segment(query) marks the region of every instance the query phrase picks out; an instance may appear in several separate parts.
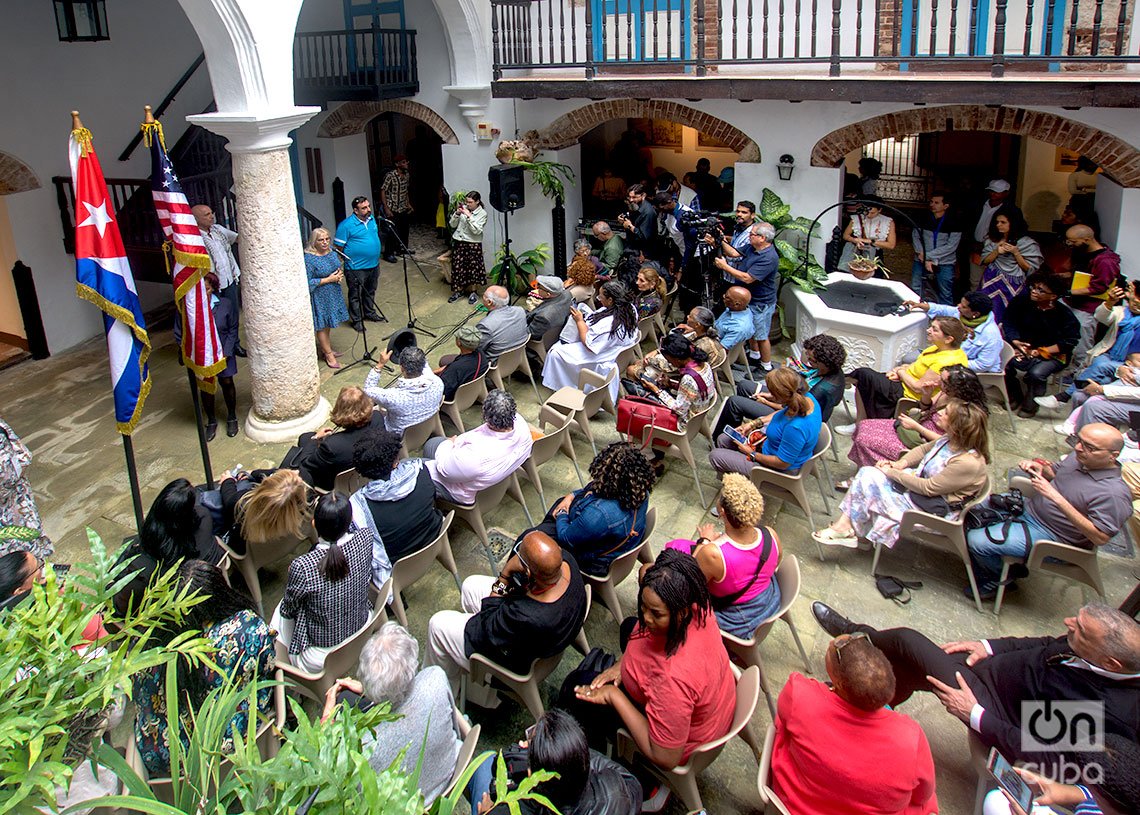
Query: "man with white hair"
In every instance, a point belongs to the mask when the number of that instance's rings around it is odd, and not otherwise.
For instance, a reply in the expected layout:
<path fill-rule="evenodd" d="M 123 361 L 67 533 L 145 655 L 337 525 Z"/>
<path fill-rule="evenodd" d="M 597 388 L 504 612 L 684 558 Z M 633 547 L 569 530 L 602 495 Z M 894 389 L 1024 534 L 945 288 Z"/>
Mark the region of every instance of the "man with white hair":
<path fill-rule="evenodd" d="M 436 487 L 437 495 L 446 500 L 462 504 L 472 504 L 479 491 L 498 483 L 516 471 L 530 455 L 533 441 L 528 422 L 518 413 L 515 399 L 506 390 L 491 390 L 483 404 L 483 424 L 472 430 L 452 438 L 436 437 L 428 440 L 423 449 L 423 456 L 428 459 L 427 467 Z"/>
<path fill-rule="evenodd" d="M 393 355 L 392 351 L 381 352 L 377 365 L 366 377 L 363 390 L 384 412 L 384 426 L 391 432 L 402 433 L 405 429 L 425 420 L 438 411 L 442 402 L 444 386 L 442 381 L 429 367 L 423 350 L 415 346 L 404 348 L 398 360 L 401 371 L 401 378 L 387 388 L 379 388 L 379 379 L 384 368 Z"/>
<path fill-rule="evenodd" d="M 525 310 L 518 306 L 510 305 L 510 296 L 508 290 L 502 286 L 494 285 L 487 288 L 483 296 L 483 303 L 489 312 L 477 325 L 478 330 L 484 335 L 484 341 L 480 349 L 492 362 L 504 352 L 525 343 L 530 339 Z"/>
<path fill-rule="evenodd" d="M 750 308 L 753 320 L 753 334 L 748 354 L 750 364 L 763 376 L 772 370 L 770 334 L 771 323 L 776 307 L 779 256 L 772 242 L 775 236 L 775 229 L 770 223 L 757 220 L 750 228 L 749 243 L 739 257 L 727 260 L 723 257 L 715 258 L 715 265 L 724 272 L 725 280 L 732 285 L 739 285 L 748 289 L 751 295 Z"/>
<path fill-rule="evenodd" d="M 625 247 L 623 238 L 613 231 L 609 223 L 605 221 L 597 221 L 592 228 L 592 235 L 601 246 L 591 252 L 605 268 L 607 274 L 612 274 L 624 251 Z"/>

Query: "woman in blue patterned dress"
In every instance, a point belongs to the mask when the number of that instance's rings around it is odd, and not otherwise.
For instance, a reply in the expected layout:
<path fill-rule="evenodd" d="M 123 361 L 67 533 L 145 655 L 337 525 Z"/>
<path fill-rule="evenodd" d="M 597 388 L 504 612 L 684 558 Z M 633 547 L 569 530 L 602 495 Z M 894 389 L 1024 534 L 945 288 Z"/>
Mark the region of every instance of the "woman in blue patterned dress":
<path fill-rule="evenodd" d="M 187 560 L 179 567 L 179 585 L 205 597 L 205 601 L 190 609 L 184 621 L 185 630 L 199 632 L 216 648 L 213 658 L 221 674 L 203 664 L 192 665 L 182 660 L 176 665 L 180 695 L 179 714 L 184 727 L 198 711 L 209 693 L 222 685 L 226 675 L 239 687 L 260 680 L 272 680 L 274 665 L 274 633 L 256 613 L 252 600 L 228 586 L 218 568 L 202 560 Z M 139 754 L 150 778 L 165 777 L 171 772 L 165 683 L 166 667 L 161 665 L 143 670 L 133 677 L 133 697 L 137 708 L 135 736 Z M 233 732 L 245 732 L 248 721 L 248 700 L 242 700 L 219 748 L 224 754 L 233 752 Z M 272 686 L 257 690 L 258 713 L 269 715 L 272 699 Z M 171 640 L 183 631 L 168 630 L 156 632 L 156 638 L 167 637 Z M 189 742 L 183 731 L 182 741 L 184 748 Z"/>
<path fill-rule="evenodd" d="M 338 354 L 331 348 L 330 329 L 350 319 L 341 288 L 344 273 L 340 259 L 331 249 L 331 235 L 327 229 L 317 228 L 312 231 L 305 253 L 305 263 L 312 304 L 315 331 L 318 344 L 328 366 L 335 369 L 341 367 L 337 360 Z"/>

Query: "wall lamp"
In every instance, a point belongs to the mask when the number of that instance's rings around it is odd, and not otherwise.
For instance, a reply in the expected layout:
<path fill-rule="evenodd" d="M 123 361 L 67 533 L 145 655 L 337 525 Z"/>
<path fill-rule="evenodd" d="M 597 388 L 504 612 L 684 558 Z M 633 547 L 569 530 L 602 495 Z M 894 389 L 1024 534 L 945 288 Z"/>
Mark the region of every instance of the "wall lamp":
<path fill-rule="evenodd" d="M 793 156 L 789 154 L 783 154 L 779 159 L 777 166 L 777 170 L 780 180 L 785 181 L 790 181 L 794 170 L 795 160 Z"/>

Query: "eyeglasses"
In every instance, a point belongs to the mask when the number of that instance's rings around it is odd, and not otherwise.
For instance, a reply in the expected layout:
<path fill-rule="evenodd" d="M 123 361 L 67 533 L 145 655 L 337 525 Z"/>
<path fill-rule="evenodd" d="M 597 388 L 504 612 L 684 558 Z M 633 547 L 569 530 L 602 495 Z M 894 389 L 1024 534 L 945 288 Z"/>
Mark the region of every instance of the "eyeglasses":
<path fill-rule="evenodd" d="M 1091 445 L 1084 441 L 1079 435 L 1074 433 L 1069 435 L 1066 439 L 1068 445 L 1075 449 L 1079 448 L 1084 450 L 1089 453 L 1105 452 L 1107 448 L 1102 448 Z"/>
<path fill-rule="evenodd" d="M 838 639 L 833 642 L 837 660 L 841 663 L 841 651 L 853 642 L 857 640 L 869 640 L 869 634 L 859 631 L 846 636 L 848 638 L 841 641 Z"/>

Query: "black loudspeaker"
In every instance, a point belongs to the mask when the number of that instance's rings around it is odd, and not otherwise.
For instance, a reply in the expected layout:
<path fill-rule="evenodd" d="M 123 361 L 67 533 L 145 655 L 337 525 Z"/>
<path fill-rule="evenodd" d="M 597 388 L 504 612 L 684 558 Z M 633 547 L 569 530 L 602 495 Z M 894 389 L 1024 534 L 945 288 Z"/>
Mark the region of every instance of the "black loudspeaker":
<path fill-rule="evenodd" d="M 489 190 L 489 199 L 492 207 L 501 212 L 507 212 L 523 208 L 525 204 L 525 192 L 523 168 L 517 165 L 499 164 L 490 167 L 488 172 Z"/>

